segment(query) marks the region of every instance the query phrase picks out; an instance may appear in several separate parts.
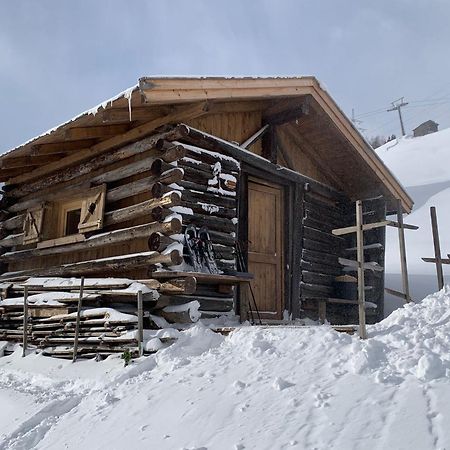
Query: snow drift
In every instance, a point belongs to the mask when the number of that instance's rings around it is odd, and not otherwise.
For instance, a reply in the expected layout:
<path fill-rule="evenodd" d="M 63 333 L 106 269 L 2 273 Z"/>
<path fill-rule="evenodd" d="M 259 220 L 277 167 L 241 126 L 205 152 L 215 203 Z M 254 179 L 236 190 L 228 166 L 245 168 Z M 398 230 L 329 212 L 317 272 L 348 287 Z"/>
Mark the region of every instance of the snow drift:
<path fill-rule="evenodd" d="M 32 354 L 22 359 L 19 351 L 8 357 L 0 358 L 0 400 L 4 406 L 0 412 L 0 449 L 152 448 L 167 449 L 339 449 L 380 448 L 408 449 L 450 448 L 450 292 L 449 287 L 416 305 L 412 304 L 395 312 L 381 323 L 368 327 L 369 339 L 363 342 L 356 336 L 337 333 L 329 326 L 293 327 L 241 327 L 227 337 L 214 333 L 200 323 L 183 332 L 166 331 L 178 341 L 152 356 L 140 359 L 125 369 L 119 358 L 111 357 L 102 362 L 82 361 L 73 364 Z"/>

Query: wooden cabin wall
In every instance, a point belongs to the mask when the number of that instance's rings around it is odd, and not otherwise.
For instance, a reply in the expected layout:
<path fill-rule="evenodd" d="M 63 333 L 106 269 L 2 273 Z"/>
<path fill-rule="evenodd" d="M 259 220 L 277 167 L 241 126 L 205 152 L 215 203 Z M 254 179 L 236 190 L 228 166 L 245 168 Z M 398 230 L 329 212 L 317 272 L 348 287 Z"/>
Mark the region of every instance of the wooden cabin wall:
<path fill-rule="evenodd" d="M 336 200 L 331 197 L 327 198 L 314 192 L 316 188 L 311 184 L 305 193 L 303 203 L 302 250 L 300 286 L 301 307 L 305 316 L 314 320 L 326 318 L 330 323 L 337 324 L 358 323 L 357 290 L 357 272 L 355 268 L 340 264 L 339 257 L 356 261 L 356 234 L 333 236 L 332 229 L 355 225 L 355 203 L 347 199 Z M 373 271 L 365 270 L 366 301 L 376 305 L 376 308 L 366 308 L 366 323 L 374 323 L 384 318 L 384 271 Z M 366 262 L 375 262 L 384 270 L 385 240 L 385 228 L 381 227 L 364 232 L 364 257 Z M 363 201 L 364 224 L 384 220 L 386 216 L 386 203 L 383 197 Z"/>
<path fill-rule="evenodd" d="M 213 241 L 218 254 L 218 264 L 221 269 L 235 269 L 232 234 L 236 227 L 236 196 L 235 191 L 239 168 L 237 162 L 223 161 L 220 155 L 215 156 L 211 153 L 203 153 L 201 148 L 196 149 L 180 146 L 184 149 L 186 156 L 171 164 L 162 162 L 160 173 L 177 167 L 184 170 L 180 184 L 162 185 L 163 191 L 178 190 L 182 198 L 180 206 L 190 208 L 189 202 L 199 202 L 220 205 L 220 211 L 215 208 L 204 210 L 201 205 L 194 208 L 194 215 L 182 214 L 183 223 L 193 223 L 198 226 L 207 225 L 211 232 Z M 22 259 L 10 257 L 5 271 L 12 272 L 33 269 L 57 267 L 66 264 L 145 252 L 149 251 L 148 237 L 131 239 L 125 243 L 105 245 L 97 248 Z M 13 199 L 14 188 L 21 190 L 21 186 L 12 187 L 9 204 L 13 205 L 19 202 L 40 198 L 40 202 L 49 203 L 63 199 L 73 199 L 80 196 L 80 188 L 76 186 L 82 182 L 82 176 L 76 176 L 68 182 L 55 183 L 44 189 L 35 191 L 30 194 Z M 128 169 L 131 164 L 143 162 L 151 169 L 151 164 L 158 156 L 158 150 L 150 149 L 89 173 L 94 177 L 102 177 L 116 169 Z M 144 192 L 126 197 L 117 201 L 106 201 L 105 214 L 152 199 L 153 195 L 149 188 Z M 107 192 L 130 183 L 150 177 L 158 177 L 150 170 L 146 170 L 144 165 L 143 172 L 129 176 L 117 176 L 107 182 Z M 149 213 L 136 218 L 107 226 L 88 235 L 100 234 L 153 222 Z M 51 212 L 46 212 L 44 227 L 47 240 L 59 237 L 54 235 L 56 219 Z M 220 161 L 222 166 L 218 174 L 222 194 L 217 196 L 214 192 L 216 185 L 212 182 L 214 177 L 213 166 Z M 147 269 L 131 268 L 125 275 L 132 278 L 145 278 L 149 275 Z M 2 230 L 3 234 L 17 235 L 22 233 L 23 220 L 18 220 L 14 229 L 8 226 L 8 230 Z M 11 252 L 36 248 L 36 243 L 27 245 L 17 245 L 6 249 Z M 190 192 L 192 188 L 198 191 L 193 200 L 182 195 L 183 191 Z M 165 208 L 161 221 L 174 211 Z M 14 212 L 10 216 L 20 219 L 24 211 Z M 80 172 L 83 164 L 73 166 L 75 172 Z M 91 184 L 88 176 L 86 190 Z"/>
<path fill-rule="evenodd" d="M 315 161 L 293 140 L 291 136 L 284 131 L 282 126 L 277 129 L 277 135 L 279 150 L 277 155 L 278 159 L 278 164 L 300 173 L 315 180 L 333 187 L 336 187 L 330 178 L 326 176 L 321 165 Z"/>
<path fill-rule="evenodd" d="M 207 115 L 187 122 L 188 125 L 213 135 L 229 141 L 241 143 L 258 131 L 262 126 L 262 111 L 239 111 L 237 112 L 228 112 L 224 113 Z M 249 148 L 254 153 L 261 155 L 262 151 L 261 141 L 258 141 Z"/>

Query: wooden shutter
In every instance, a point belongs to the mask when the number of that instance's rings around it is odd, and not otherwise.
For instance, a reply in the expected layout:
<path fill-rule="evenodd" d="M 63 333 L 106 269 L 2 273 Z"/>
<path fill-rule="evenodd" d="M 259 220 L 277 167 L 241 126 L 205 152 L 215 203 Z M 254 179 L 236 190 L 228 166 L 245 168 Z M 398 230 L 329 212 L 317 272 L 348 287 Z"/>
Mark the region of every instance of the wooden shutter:
<path fill-rule="evenodd" d="M 44 213 L 45 209 L 43 205 L 41 207 L 32 209 L 27 211 L 24 222 L 23 231 L 23 245 L 29 244 L 36 243 L 40 241 L 42 237 L 42 229 L 43 225 Z"/>
<path fill-rule="evenodd" d="M 101 185 L 101 186 L 90 189 L 85 197 L 82 201 L 80 222 L 78 228 L 80 233 L 84 233 L 97 230 L 103 228 L 103 220 L 105 205 L 106 189 L 106 185 Z"/>

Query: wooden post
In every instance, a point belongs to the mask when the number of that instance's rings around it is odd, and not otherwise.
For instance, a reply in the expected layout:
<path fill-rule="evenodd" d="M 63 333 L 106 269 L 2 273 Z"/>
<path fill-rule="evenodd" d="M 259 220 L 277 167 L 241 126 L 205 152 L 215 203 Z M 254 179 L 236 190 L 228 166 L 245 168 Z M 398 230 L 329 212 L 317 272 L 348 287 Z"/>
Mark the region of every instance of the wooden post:
<path fill-rule="evenodd" d="M 139 356 L 143 356 L 143 339 L 144 341 L 143 332 L 143 299 L 142 292 L 140 289 L 137 294 L 138 312 L 138 338 L 139 352 Z"/>
<path fill-rule="evenodd" d="M 27 337 L 28 329 L 28 287 L 26 284 L 24 287 L 24 294 L 23 315 L 23 346 L 22 357 L 26 356 L 27 345 L 27 341 L 28 335 Z"/>
<path fill-rule="evenodd" d="M 407 264 L 406 250 L 404 230 L 403 221 L 403 211 L 402 207 L 401 200 L 397 199 L 397 221 L 399 225 L 398 228 L 399 243 L 400 255 L 401 268 L 402 280 L 403 292 L 405 295 L 405 302 L 410 302 L 411 300 L 409 288 L 409 284 Z"/>
<path fill-rule="evenodd" d="M 430 207 L 431 222 L 432 228 L 433 241 L 435 254 L 436 266 L 438 285 L 439 290 L 443 289 L 444 285 L 444 281 L 442 263 L 440 244 L 438 227 L 436 211 L 436 207 Z"/>
<path fill-rule="evenodd" d="M 358 277 L 358 298 L 359 320 L 359 334 L 361 339 L 366 339 L 367 337 L 365 314 L 365 293 L 364 270 L 364 252 L 363 245 L 364 247 L 363 236 L 363 218 L 362 201 L 358 200 L 356 203 L 356 227 L 357 247 Z"/>
<path fill-rule="evenodd" d="M 79 336 L 80 318 L 81 314 L 82 302 L 84 286 L 84 277 L 81 277 L 80 282 L 80 290 L 77 310 L 76 323 L 74 342 L 73 355 L 73 362 L 75 362 L 77 358 L 78 342 Z"/>

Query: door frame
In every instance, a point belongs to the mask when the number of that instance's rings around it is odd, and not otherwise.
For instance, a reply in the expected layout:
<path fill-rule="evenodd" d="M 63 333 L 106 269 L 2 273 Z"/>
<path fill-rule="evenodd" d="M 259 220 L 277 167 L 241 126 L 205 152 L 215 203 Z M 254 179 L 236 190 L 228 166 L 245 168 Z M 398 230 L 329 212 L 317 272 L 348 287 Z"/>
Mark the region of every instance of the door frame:
<path fill-rule="evenodd" d="M 241 170 L 238 182 L 238 229 L 237 238 L 242 244 L 243 256 L 246 267 L 248 267 L 248 254 L 247 250 L 248 232 L 248 177 L 259 179 L 263 182 L 269 180 L 283 189 L 283 207 L 285 219 L 282 230 L 283 248 L 282 265 L 283 277 L 282 312 L 287 311 L 294 319 L 300 316 L 300 292 L 301 270 L 300 266 L 303 230 L 302 229 L 303 207 L 303 197 L 304 186 L 293 182 L 280 175 L 276 175 L 241 162 Z M 241 298 L 244 290 L 249 288 L 245 287 L 239 287 L 236 304 L 236 313 L 239 314 Z"/>

